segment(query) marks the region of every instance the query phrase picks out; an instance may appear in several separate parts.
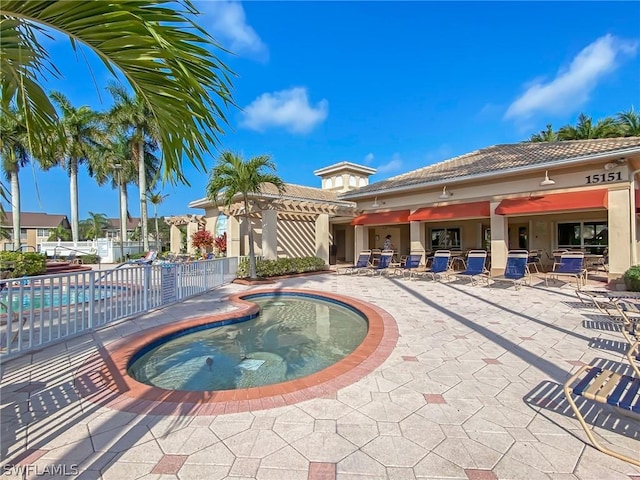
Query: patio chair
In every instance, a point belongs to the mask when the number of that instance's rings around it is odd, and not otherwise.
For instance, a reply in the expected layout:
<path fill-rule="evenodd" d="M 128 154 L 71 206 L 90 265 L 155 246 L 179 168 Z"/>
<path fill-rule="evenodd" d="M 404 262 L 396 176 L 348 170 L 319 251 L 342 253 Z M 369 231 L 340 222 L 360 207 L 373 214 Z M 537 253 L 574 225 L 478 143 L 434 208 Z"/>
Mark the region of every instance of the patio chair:
<path fill-rule="evenodd" d="M 149 251 L 145 256 L 145 257 L 129 261 L 129 262 L 126 263 L 137 265 L 150 265 L 156 260 L 158 253 L 157 251 Z"/>
<path fill-rule="evenodd" d="M 451 253 L 449 250 L 438 250 L 434 254 L 430 268 L 426 268 L 423 270 L 419 269 L 414 272 L 415 275 L 430 275 L 435 282 L 438 277 L 443 275 L 448 276 Z"/>
<path fill-rule="evenodd" d="M 387 274 L 390 270 L 390 264 L 392 260 L 394 252 L 391 250 L 383 250 L 380 255 L 377 265 L 369 267 L 367 270 L 362 270 L 367 272 L 373 274 L 371 275 L 379 274 L 381 275 L 386 272 Z"/>
<path fill-rule="evenodd" d="M 576 279 L 577 284 L 577 288 L 580 288 L 582 281 L 586 286 L 587 272 L 584 266 L 584 253 L 580 252 L 566 252 L 561 254 L 560 263 L 555 263 L 552 271 L 546 273 L 545 280 L 545 285 L 548 286 L 548 281 L 551 277 L 554 281 L 559 280 L 559 276 L 570 276 Z"/>
<path fill-rule="evenodd" d="M 364 250 L 359 253 L 358 259 L 355 264 L 344 267 L 340 267 L 336 268 L 336 273 L 340 274 L 342 270 L 342 274 L 353 274 L 358 272 L 359 270 L 368 268 L 371 256 L 371 250 Z"/>
<path fill-rule="evenodd" d="M 469 278 L 471 285 L 476 285 L 478 278 L 483 278 L 488 282 L 488 272 L 485 267 L 487 252 L 483 250 L 470 250 L 467 256 L 467 260 L 466 269 L 461 272 L 454 272 L 455 277 Z"/>
<path fill-rule="evenodd" d="M 411 254 L 407 256 L 403 264 L 395 268 L 394 273 L 400 273 L 403 277 L 408 273 L 410 279 L 419 267 L 422 259 L 422 253 L 417 253 L 415 254 Z"/>
<path fill-rule="evenodd" d="M 531 284 L 531 276 L 528 269 L 529 257 L 529 252 L 522 250 L 508 252 L 506 265 L 503 275 L 494 276 L 490 276 L 490 280 L 497 282 L 512 282 L 517 291 L 524 282 Z"/>

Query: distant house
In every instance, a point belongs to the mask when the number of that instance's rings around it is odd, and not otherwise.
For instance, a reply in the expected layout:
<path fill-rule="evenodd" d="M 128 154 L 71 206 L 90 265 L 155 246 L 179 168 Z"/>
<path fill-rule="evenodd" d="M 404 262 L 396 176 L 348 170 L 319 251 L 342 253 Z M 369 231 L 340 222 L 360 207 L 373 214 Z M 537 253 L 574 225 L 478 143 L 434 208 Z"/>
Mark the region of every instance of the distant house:
<path fill-rule="evenodd" d="M 21 212 L 20 217 L 21 229 L 20 236 L 22 245 L 29 247 L 37 251 L 41 243 L 47 241 L 52 230 L 59 226 L 70 229 L 70 223 L 66 215 L 53 214 L 30 212 Z M 3 250 L 9 250 L 13 249 L 13 217 L 12 212 L 5 212 L 4 217 L 0 219 L 0 227 L 3 231 L 2 239 L 0 239 L 0 248 Z"/>
<path fill-rule="evenodd" d="M 116 240 L 120 240 L 120 227 L 121 223 L 119 218 L 107 218 L 108 223 L 109 222 L 110 226 L 105 232 L 105 237 L 111 239 Z M 141 219 L 133 217 L 128 217 L 126 227 L 126 236 L 125 241 L 129 239 L 131 235 L 141 224 Z"/>

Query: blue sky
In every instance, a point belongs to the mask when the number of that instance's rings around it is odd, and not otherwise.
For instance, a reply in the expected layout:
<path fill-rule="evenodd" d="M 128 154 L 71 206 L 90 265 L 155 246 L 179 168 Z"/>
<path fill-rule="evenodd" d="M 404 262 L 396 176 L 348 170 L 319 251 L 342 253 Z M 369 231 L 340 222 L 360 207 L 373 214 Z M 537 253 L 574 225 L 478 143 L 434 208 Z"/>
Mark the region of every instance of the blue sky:
<path fill-rule="evenodd" d="M 240 108 L 227 111 L 229 122 L 218 148 L 236 151 L 247 157 L 270 153 L 277 166 L 277 172 L 286 182 L 320 187 L 320 179 L 312 174 L 313 170 L 345 160 L 378 168 L 372 182 L 491 145 L 522 141 L 551 122 L 555 128 L 574 122 L 581 111 L 597 119 L 634 107 L 640 111 L 640 2 L 619 2 L 262 2 L 196 1 L 203 13 L 197 22 L 233 53 L 220 56 L 238 76 L 233 81 L 233 98 Z M 65 78 L 50 81 L 48 87 L 65 93 L 77 107 L 84 104 L 103 110 L 111 105 L 104 88 L 111 77 L 89 54 L 90 73 L 86 62 L 72 54 L 66 42 L 58 38 L 46 44 Z M 23 211 L 69 214 L 68 177 L 62 169 L 45 172 L 26 167 L 21 174 Z M 159 210 L 159 216 L 203 212 L 187 208 L 190 201 L 203 197 L 208 173 L 185 167 L 191 186 L 164 185 L 162 191 L 168 196 Z M 86 218 L 90 211 L 117 217 L 118 193 L 107 187 L 99 188 L 83 171 L 79 186 L 79 218 Z M 137 191 L 131 188 L 129 211 L 138 217 Z M 208 167 L 213 165 L 218 152 L 212 149 Z"/>

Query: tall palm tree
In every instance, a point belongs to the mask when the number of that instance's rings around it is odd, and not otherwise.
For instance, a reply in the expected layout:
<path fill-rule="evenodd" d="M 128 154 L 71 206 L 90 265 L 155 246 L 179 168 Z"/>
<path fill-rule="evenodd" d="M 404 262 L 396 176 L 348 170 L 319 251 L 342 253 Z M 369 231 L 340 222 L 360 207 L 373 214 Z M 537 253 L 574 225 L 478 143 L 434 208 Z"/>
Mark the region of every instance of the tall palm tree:
<path fill-rule="evenodd" d="M 578 117 L 577 126 L 567 125 L 558 129 L 558 140 L 576 140 L 585 139 L 608 138 L 621 136 L 621 130 L 619 126 L 613 118 L 609 117 L 599 120 L 594 125 L 591 117 L 581 113 Z"/>
<path fill-rule="evenodd" d="M 5 88 L 0 105 L 0 116 L 5 114 L 11 101 L 24 113 L 32 144 L 38 144 L 40 135 L 55 124 L 56 113 L 41 84 L 50 76 L 60 76 L 42 41 L 50 28 L 69 37 L 73 49 L 86 46 L 102 61 L 111 73 L 124 77 L 138 97 L 144 98 L 152 117 L 159 126 L 159 136 L 163 149 L 163 171 L 165 178 L 187 182 L 182 172 L 182 162 L 185 157 L 197 167 L 205 168 L 204 160 L 211 145 L 216 145 L 226 119 L 222 106 L 234 106 L 230 91 L 230 70 L 216 56 L 216 52 L 224 51 L 203 28 L 193 21 L 199 13 L 190 0 L 132 0 L 79 2 L 63 0 L 1 0 L 0 5 L 0 82 Z"/>
<path fill-rule="evenodd" d="M 146 141 L 155 142 L 158 137 L 158 126 L 147 103 L 142 97 L 130 95 L 125 88 L 111 83 L 107 88 L 115 100 L 115 104 L 108 115 L 109 121 L 117 127 L 126 130 L 131 136 L 131 158 L 137 159 L 138 171 L 138 182 L 140 197 L 141 233 L 143 240 L 143 247 L 145 251 L 149 251 L 148 232 L 147 191 L 147 172 L 145 163 L 144 146 Z"/>
<path fill-rule="evenodd" d="M 532 134 L 529 140 L 531 142 L 554 142 L 558 140 L 557 133 L 553 131 L 552 124 L 546 124 L 546 130 L 541 131 L 541 132 L 536 134 Z"/>
<path fill-rule="evenodd" d="M 6 178 L 10 183 L 10 200 L 12 211 L 13 235 L 13 250 L 21 248 L 21 222 L 20 218 L 21 206 L 19 175 L 19 170 L 30 162 L 30 152 L 27 143 L 26 127 L 23 118 L 19 113 L 12 109 L 10 115 L 4 115 L 0 116 L 0 155 L 2 158 L 2 168 Z"/>
<path fill-rule="evenodd" d="M 158 211 L 157 213 L 158 206 L 162 204 L 164 200 L 168 197 L 168 194 L 163 194 L 159 192 L 153 193 L 148 191 L 148 198 L 149 202 L 153 205 L 154 209 L 155 229 L 155 233 L 156 247 L 160 240 L 159 228 L 158 217 Z"/>
<path fill-rule="evenodd" d="M 264 184 L 269 183 L 273 184 L 281 194 L 285 192 L 285 184 L 275 172 L 277 168 L 269 155 L 260 155 L 245 161 L 240 155 L 225 150 L 218 158 L 216 164 L 209 174 L 209 181 L 206 188 L 207 197 L 216 205 L 221 203 L 227 206 L 231 206 L 239 196 L 244 206 L 244 216 L 247 222 L 249 242 L 249 272 L 252 279 L 256 279 L 256 264 L 252 225 L 250 219 L 251 210 L 249 200 L 249 195 L 260 193 Z"/>
<path fill-rule="evenodd" d="M 640 136 L 640 114 L 635 112 L 633 106 L 629 110 L 625 112 L 621 112 L 616 115 L 616 120 L 621 129 L 624 136 Z"/>
<path fill-rule="evenodd" d="M 105 214 L 101 213 L 96 213 L 89 211 L 89 218 L 81 222 L 83 234 L 83 238 L 91 239 L 95 240 L 103 236 L 105 231 L 110 225 L 107 218 Z"/>

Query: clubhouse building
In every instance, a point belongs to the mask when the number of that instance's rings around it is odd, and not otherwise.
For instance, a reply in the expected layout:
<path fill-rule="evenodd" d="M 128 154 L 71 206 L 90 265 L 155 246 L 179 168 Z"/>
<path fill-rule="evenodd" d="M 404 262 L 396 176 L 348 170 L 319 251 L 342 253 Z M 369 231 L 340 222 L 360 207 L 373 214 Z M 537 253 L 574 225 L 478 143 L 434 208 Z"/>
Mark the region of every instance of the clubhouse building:
<path fill-rule="evenodd" d="M 399 255 L 417 252 L 428 253 L 439 249 L 462 250 L 481 249 L 489 251 L 492 271 L 500 271 L 505 268 L 507 252 L 513 249 L 524 249 L 546 255 L 557 249 L 579 249 L 594 257 L 608 255 L 608 280 L 617 280 L 632 265 L 638 264 L 638 209 L 640 205 L 637 176 L 640 171 L 640 137 L 494 145 L 374 183 L 369 183 L 369 176 L 375 173 L 374 169 L 349 162 L 342 162 L 314 171 L 321 178 L 321 189 L 289 184 L 284 195 L 279 195 L 273 186 L 267 184 L 261 194 L 252 196 L 249 217 L 253 227 L 256 253 L 268 258 L 316 255 L 329 262 L 354 260 L 360 250 L 380 248 L 389 234 Z M 204 209 L 205 227 L 213 232 L 219 215 L 227 218 L 228 255 L 245 255 L 248 251 L 246 216 L 240 199 L 229 208 L 214 206 L 207 198 L 190 202 L 190 207 Z"/>

